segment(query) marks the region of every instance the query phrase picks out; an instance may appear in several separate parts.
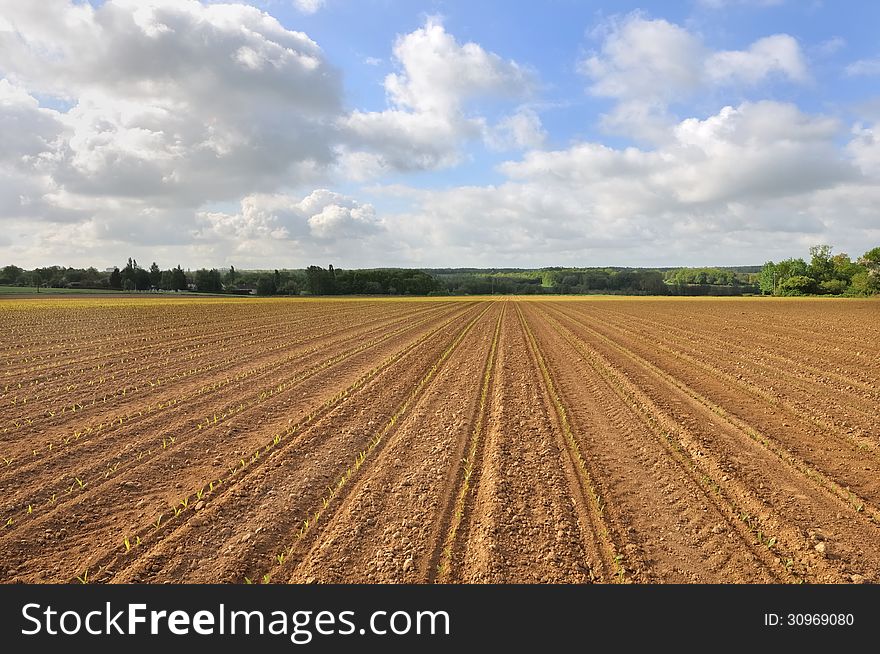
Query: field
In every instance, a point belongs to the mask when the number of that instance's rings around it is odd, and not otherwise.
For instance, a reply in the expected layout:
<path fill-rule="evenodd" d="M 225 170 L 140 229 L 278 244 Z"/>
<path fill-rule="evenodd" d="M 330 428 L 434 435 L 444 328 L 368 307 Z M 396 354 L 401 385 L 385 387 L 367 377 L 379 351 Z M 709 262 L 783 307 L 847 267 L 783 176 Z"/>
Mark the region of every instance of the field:
<path fill-rule="evenodd" d="M 0 309 L 0 580 L 6 582 L 249 582 L 830 583 L 880 582 L 880 302 L 870 300 L 575 298 L 305 299 L 108 297 L 1 300 Z"/>

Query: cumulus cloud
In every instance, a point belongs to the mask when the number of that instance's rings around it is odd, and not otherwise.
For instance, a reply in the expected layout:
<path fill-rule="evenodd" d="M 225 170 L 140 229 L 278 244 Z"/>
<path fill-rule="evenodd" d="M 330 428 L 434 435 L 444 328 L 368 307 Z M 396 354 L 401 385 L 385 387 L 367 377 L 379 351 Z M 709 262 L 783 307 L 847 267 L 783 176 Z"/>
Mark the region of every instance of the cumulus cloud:
<path fill-rule="evenodd" d="M 847 146 L 848 151 L 865 175 L 880 178 L 880 125 L 876 124 L 871 128 L 857 124 L 853 130 L 854 137 Z"/>
<path fill-rule="evenodd" d="M 649 20 L 635 13 L 604 27 L 607 31 L 600 52 L 586 58 L 580 63 L 579 70 L 592 80 L 591 91 L 596 95 L 626 100 L 652 98 L 671 100 L 683 92 L 692 91 L 699 87 L 703 80 L 702 62 L 705 58 L 706 50 L 700 39 L 682 27 L 661 19 Z"/>
<path fill-rule="evenodd" d="M 585 58 L 579 63 L 579 70 L 591 80 L 590 91 L 596 96 L 612 98 L 618 103 L 603 119 L 605 127 L 612 131 L 625 132 L 652 142 L 666 135 L 674 120 L 668 109 L 670 105 L 693 96 L 699 91 L 721 85 L 754 85 L 774 76 L 801 83 L 808 79 L 807 67 L 797 41 L 789 35 L 779 34 L 759 39 L 744 50 L 711 51 L 698 36 L 680 26 L 661 19 L 649 19 L 636 12 L 604 25 L 598 32 L 604 36 L 600 51 Z"/>
<path fill-rule="evenodd" d="M 846 66 L 845 71 L 848 76 L 871 76 L 880 75 L 880 57 L 870 59 L 866 59 L 858 60 Z"/>
<path fill-rule="evenodd" d="M 469 103 L 486 98 L 518 99 L 526 96 L 534 85 L 534 75 L 518 63 L 504 59 L 472 42 L 461 44 L 447 31 L 439 18 L 431 17 L 421 28 L 397 38 L 393 50 L 393 59 L 400 70 L 385 77 L 384 85 L 389 107 L 381 112 L 355 111 L 339 121 L 348 141 L 341 154 L 344 169 L 354 178 L 365 179 L 383 172 L 421 170 L 447 167 L 460 161 L 462 144 L 486 133 L 486 119 L 467 113 Z"/>
<path fill-rule="evenodd" d="M 305 243 L 312 241 L 333 241 L 358 240 L 381 231 L 382 226 L 372 205 L 326 189 L 318 189 L 300 200 L 288 194 L 254 194 L 241 199 L 239 213 L 199 212 L 198 219 L 202 226 L 196 238 L 208 241 L 214 240 L 240 242 L 248 241 L 283 240 Z"/>
<path fill-rule="evenodd" d="M 325 0 L 293 0 L 294 6 L 301 12 L 305 14 L 313 14 L 323 7 Z"/>
<path fill-rule="evenodd" d="M 803 240 L 805 246 L 835 230 L 840 234 L 868 234 L 864 211 L 842 212 L 834 208 L 831 199 L 850 193 L 849 205 L 861 206 L 876 193 L 876 175 L 869 166 L 877 161 L 873 135 L 860 130 L 853 142 L 854 155 L 839 149 L 842 126 L 832 118 L 808 115 L 789 104 L 765 101 L 724 108 L 706 119 L 691 118 L 676 124 L 670 141 L 657 149 L 615 148 L 596 143 L 580 143 L 564 150 L 531 152 L 500 167 L 507 180 L 501 185 L 414 192 L 414 210 L 385 218 L 390 228 L 408 242 L 414 255 L 438 266 L 432 252 L 456 252 L 466 260 L 480 260 L 480 252 L 492 253 L 486 264 L 546 265 L 552 262 L 575 264 L 609 264 L 618 259 L 653 266 L 674 256 L 692 264 L 744 262 L 758 249 L 766 253 L 769 241 Z"/>
<path fill-rule="evenodd" d="M 536 149 L 543 147 L 547 134 L 543 127 L 540 119 L 536 112 L 529 108 L 522 108 L 516 112 L 503 118 L 484 135 L 484 139 L 489 146 L 497 150 Z"/>
<path fill-rule="evenodd" d="M 53 176 L 70 133 L 59 112 L 41 107 L 36 99 L 25 90 L 4 79 L 0 79 L 0 133 L 4 134 L 0 142 L 0 217 L 7 219 L 21 218 L 67 222 L 81 218 L 81 213 L 69 207 L 60 206 L 55 200 L 61 190 Z"/>
<path fill-rule="evenodd" d="M 791 36 L 784 34 L 779 34 L 760 39 L 752 44 L 746 51 L 725 51 L 714 53 L 705 64 L 705 73 L 712 82 L 741 81 L 750 84 L 755 84 L 775 73 L 798 82 L 806 81 L 808 77 L 807 70 L 798 42 Z"/>
<path fill-rule="evenodd" d="M 245 5 L 204 5 L 198 2 L 111 0 L 96 8 L 63 0 L 49 0 L 45 3 L 2 2 L 5 23 L 0 29 L 0 71 L 35 92 L 68 100 L 73 107 L 54 118 L 65 126 L 66 142 L 56 150 L 58 157 L 54 178 L 70 192 L 92 195 L 175 199 L 195 205 L 204 201 L 234 197 L 245 192 L 312 179 L 314 171 L 333 163 L 333 120 L 341 109 L 341 86 L 338 74 L 326 61 L 320 48 L 303 33 L 288 30 L 267 14 Z"/>

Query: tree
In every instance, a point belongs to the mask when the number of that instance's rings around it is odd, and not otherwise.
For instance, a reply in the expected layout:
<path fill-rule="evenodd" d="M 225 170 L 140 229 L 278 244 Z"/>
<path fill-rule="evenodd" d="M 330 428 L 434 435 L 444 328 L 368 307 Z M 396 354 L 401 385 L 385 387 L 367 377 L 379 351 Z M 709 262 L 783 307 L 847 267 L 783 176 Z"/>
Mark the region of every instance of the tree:
<path fill-rule="evenodd" d="M 318 266 L 311 265 L 306 270 L 306 275 L 308 290 L 313 295 L 322 295 L 329 294 L 330 290 L 330 286 L 328 278 L 328 272 Z"/>
<path fill-rule="evenodd" d="M 880 274 L 880 246 L 868 251 L 859 259 L 859 263 L 867 269 L 870 275 L 876 275 Z"/>
<path fill-rule="evenodd" d="M 149 290 L 151 285 L 151 276 L 149 272 L 143 268 L 137 267 L 134 271 L 134 283 L 136 290 Z"/>
<path fill-rule="evenodd" d="M 785 281 L 792 277 L 799 276 L 808 276 L 808 266 L 801 258 L 795 259 L 791 258 L 779 262 L 776 266 L 777 273 L 776 284 L 777 292 Z"/>
<path fill-rule="evenodd" d="M 778 272 L 776 266 L 772 261 L 768 261 L 762 268 L 758 277 L 758 283 L 762 294 L 774 294 L 776 290 L 776 281 Z"/>
<path fill-rule="evenodd" d="M 844 293 L 848 286 L 848 282 L 840 279 L 831 279 L 819 283 L 820 292 L 832 295 L 839 295 Z"/>
<path fill-rule="evenodd" d="M 224 283 L 229 286 L 234 285 L 238 275 L 236 270 L 235 270 L 234 266 L 230 266 L 230 268 L 224 279 Z"/>
<path fill-rule="evenodd" d="M 150 268 L 149 276 L 151 286 L 158 288 L 161 284 L 162 272 L 156 263 L 157 262 L 153 262 Z"/>
<path fill-rule="evenodd" d="M 138 267 L 137 261 L 129 257 L 126 266 L 121 270 L 122 287 L 126 290 L 133 290 L 136 286 L 136 274 L 135 272 Z M 130 282 L 131 289 L 127 288 L 126 282 Z"/>
<path fill-rule="evenodd" d="M 871 279 L 869 275 L 866 271 L 862 271 L 853 275 L 850 286 L 847 290 L 847 295 L 854 296 L 867 296 L 871 295 L 875 292 L 872 288 Z"/>
<path fill-rule="evenodd" d="M 831 253 L 834 247 L 827 245 L 817 245 L 810 248 L 811 261 L 809 267 L 809 276 L 818 282 L 827 281 L 834 278 L 834 264 Z"/>
<path fill-rule="evenodd" d="M 18 283 L 19 279 L 24 271 L 20 268 L 14 265 L 7 265 L 2 269 L 2 273 L 0 273 L 0 283 L 11 285 Z"/>
<path fill-rule="evenodd" d="M 186 276 L 180 265 L 179 265 L 171 271 L 171 290 L 177 291 L 188 289 Z"/>
<path fill-rule="evenodd" d="M 266 296 L 275 295 L 277 291 L 277 288 L 274 275 L 263 275 L 258 278 L 256 289 L 257 295 Z"/>
<path fill-rule="evenodd" d="M 783 295 L 806 295 L 816 293 L 819 287 L 815 279 L 809 276 L 803 275 L 797 275 L 788 278 L 778 286 Z"/>
<path fill-rule="evenodd" d="M 123 280 L 120 271 L 118 267 L 114 267 L 113 271 L 110 273 L 109 282 L 110 288 L 118 290 L 122 289 Z"/>
<path fill-rule="evenodd" d="M 867 293 L 874 294 L 880 293 L 880 247 L 876 247 L 864 254 L 859 260 L 859 264 L 865 268 L 866 274 L 865 286 Z"/>
<path fill-rule="evenodd" d="M 834 274 L 834 279 L 843 280 L 849 283 L 853 275 L 862 270 L 858 263 L 852 261 L 846 253 L 839 253 L 832 258 Z"/>
<path fill-rule="evenodd" d="M 223 291 L 220 273 L 217 269 L 205 270 L 207 269 L 201 269 L 196 272 L 195 279 L 196 290 L 200 292 L 219 293 Z"/>

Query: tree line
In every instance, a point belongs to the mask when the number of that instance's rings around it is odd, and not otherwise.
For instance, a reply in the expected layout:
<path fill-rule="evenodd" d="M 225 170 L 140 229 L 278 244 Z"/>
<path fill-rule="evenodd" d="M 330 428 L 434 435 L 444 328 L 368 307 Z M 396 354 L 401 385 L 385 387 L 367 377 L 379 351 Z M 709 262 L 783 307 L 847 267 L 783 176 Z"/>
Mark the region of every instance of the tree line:
<path fill-rule="evenodd" d="M 741 295 L 745 294 L 804 295 L 813 294 L 863 296 L 880 293 L 880 247 L 870 250 L 853 262 L 846 253 L 834 254 L 830 245 L 818 245 L 810 249 L 810 263 L 802 259 L 787 259 L 778 263 L 768 262 L 762 267 L 690 268 L 573 268 L 553 267 L 538 269 L 340 269 L 330 265 L 326 268 L 314 265 L 296 270 L 259 270 L 213 269 L 185 270 L 180 266 L 163 270 L 154 262 L 146 269 L 131 257 L 124 266 L 100 271 L 93 267 L 80 269 L 56 266 L 26 270 L 10 264 L 0 269 L 0 285 L 60 288 L 109 289 L 124 291 L 153 291 L 272 295 L 392 295 L 565 294 L 686 295 Z"/>
<path fill-rule="evenodd" d="M 810 258 L 809 263 L 802 258 L 791 258 L 776 263 L 769 261 L 762 268 L 758 277 L 759 288 L 763 294 L 782 296 L 822 295 L 866 296 L 880 293 L 880 247 L 873 248 L 854 261 L 845 253 L 833 254 L 833 247 L 829 245 L 816 245 L 809 249 Z"/>

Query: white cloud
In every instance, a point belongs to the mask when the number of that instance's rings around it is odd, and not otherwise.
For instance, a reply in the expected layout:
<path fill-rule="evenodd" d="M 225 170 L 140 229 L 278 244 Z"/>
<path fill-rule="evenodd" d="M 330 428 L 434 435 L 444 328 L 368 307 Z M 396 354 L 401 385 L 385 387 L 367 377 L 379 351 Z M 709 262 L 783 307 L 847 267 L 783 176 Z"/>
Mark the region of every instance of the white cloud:
<path fill-rule="evenodd" d="M 880 124 L 875 124 L 872 128 L 856 125 L 853 130 L 854 137 L 847 147 L 848 151 L 865 175 L 880 178 Z"/>
<path fill-rule="evenodd" d="M 59 193 L 59 186 L 52 176 L 62 155 L 69 132 L 63 121 L 63 115 L 56 111 L 39 107 L 38 101 L 23 89 L 4 79 L 0 79 L 0 134 L 4 135 L 0 141 L 0 217 L 6 219 L 21 218 L 67 222 L 82 218 L 80 213 L 68 207 L 59 206 L 53 199 Z"/>
<path fill-rule="evenodd" d="M 835 36 L 819 43 L 816 47 L 816 51 L 823 56 L 829 56 L 846 47 L 847 43 L 846 39 L 839 36 Z"/>
<path fill-rule="evenodd" d="M 880 57 L 870 59 L 864 59 L 853 62 L 846 67 L 845 70 L 846 74 L 850 76 L 873 76 L 880 75 Z"/>
<path fill-rule="evenodd" d="M 592 80 L 591 91 L 596 95 L 626 100 L 640 99 L 660 99 L 671 101 L 682 93 L 696 90 L 703 81 L 702 63 L 707 53 L 701 41 L 685 29 L 662 19 L 649 20 L 636 13 L 610 24 L 600 52 L 584 59 L 578 69 Z"/>
<path fill-rule="evenodd" d="M 714 53 L 705 64 L 706 75 L 713 82 L 735 82 L 740 81 L 750 84 L 755 84 L 775 73 L 801 83 L 808 79 L 807 68 L 796 40 L 791 36 L 784 34 L 778 34 L 760 39 L 752 44 L 746 51 L 725 51 Z"/>
<path fill-rule="evenodd" d="M 777 34 L 757 40 L 744 50 L 711 51 L 698 36 L 680 26 L 661 19 L 649 19 L 636 12 L 602 26 L 598 32 L 604 36 L 600 51 L 585 58 L 579 63 L 579 70 L 592 81 L 590 90 L 595 96 L 613 98 L 618 103 L 601 120 L 608 131 L 626 133 L 641 139 L 655 142 L 665 139 L 675 121 L 667 108 L 694 96 L 701 91 L 722 85 L 753 86 L 775 75 L 796 82 L 805 82 L 809 77 L 806 64 L 797 41 L 789 35 Z"/>
<path fill-rule="evenodd" d="M 349 142 L 341 151 L 342 168 L 355 179 L 366 179 L 384 172 L 435 169 L 454 165 L 460 161 L 462 145 L 487 133 L 485 118 L 467 113 L 470 103 L 486 98 L 524 98 L 534 86 L 533 74 L 515 62 L 506 60 L 474 43 L 459 43 L 444 27 L 439 18 L 431 17 L 421 28 L 397 38 L 393 50 L 394 60 L 401 70 L 387 76 L 383 82 L 390 108 L 379 112 L 355 111 L 338 121 Z"/>
<path fill-rule="evenodd" d="M 302 243 L 313 241 L 338 242 L 361 239 L 381 231 L 382 226 L 372 205 L 360 202 L 353 198 L 324 189 L 317 189 L 301 200 L 287 194 L 261 194 L 249 195 L 242 199 L 240 211 L 234 214 L 219 212 L 202 212 L 197 216 L 202 228 L 198 234 L 199 239 L 209 241 L 230 241 L 234 243 L 250 241 L 287 240 Z"/>
<path fill-rule="evenodd" d="M 325 0 L 293 0 L 294 6 L 301 12 L 305 14 L 313 14 L 323 7 Z"/>
<path fill-rule="evenodd" d="M 521 108 L 517 112 L 501 119 L 494 127 L 490 128 L 483 137 L 489 146 L 497 150 L 536 149 L 543 147 L 547 134 L 543 127 L 540 119 L 534 110 L 527 108 Z"/>
<path fill-rule="evenodd" d="M 683 264 L 756 263 L 770 251 L 770 243 L 803 243 L 803 248 L 834 233 L 836 243 L 855 251 L 869 235 L 868 209 L 876 187 L 877 173 L 866 164 L 877 161 L 873 137 L 859 131 L 857 142 L 867 150 L 860 161 L 837 145 L 842 127 L 835 119 L 804 114 L 791 104 L 760 102 L 725 108 L 704 120 L 693 118 L 678 122 L 668 143 L 656 149 L 614 148 L 595 143 L 579 143 L 565 150 L 533 152 L 499 167 L 507 180 L 502 185 L 431 191 L 388 189 L 392 194 L 413 199 L 412 210 L 384 218 L 391 231 L 407 242 L 409 255 L 431 265 L 443 265 L 434 253 L 439 252 L 446 258 L 489 265 L 610 264 L 622 262 L 656 265 L 673 260 Z M 831 199 L 850 194 L 845 209 L 835 208 Z"/>
<path fill-rule="evenodd" d="M 65 128 L 65 142 L 55 148 L 54 180 L 72 194 L 136 197 L 152 202 L 173 200 L 195 206 L 209 200 L 231 198 L 282 184 L 313 183 L 317 171 L 334 163 L 335 118 L 341 112 L 341 86 L 338 74 L 326 61 L 320 48 L 304 34 L 283 28 L 273 17 L 245 5 L 204 5 L 198 2 L 110 0 L 98 8 L 61 0 L 36 4 L 2 1 L 6 28 L 0 28 L 0 72 L 32 91 L 69 100 L 73 108 L 54 117 Z"/>
<path fill-rule="evenodd" d="M 385 88 L 393 105 L 423 113 L 458 112 L 465 101 L 485 95 L 519 97 L 531 86 L 530 74 L 514 61 L 506 61 L 496 54 L 488 52 L 476 43 L 459 44 L 453 36 L 447 32 L 439 18 L 429 18 L 423 27 L 397 39 L 394 48 L 394 57 L 401 64 L 402 72 L 388 75 L 385 81 Z"/>

